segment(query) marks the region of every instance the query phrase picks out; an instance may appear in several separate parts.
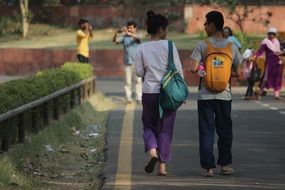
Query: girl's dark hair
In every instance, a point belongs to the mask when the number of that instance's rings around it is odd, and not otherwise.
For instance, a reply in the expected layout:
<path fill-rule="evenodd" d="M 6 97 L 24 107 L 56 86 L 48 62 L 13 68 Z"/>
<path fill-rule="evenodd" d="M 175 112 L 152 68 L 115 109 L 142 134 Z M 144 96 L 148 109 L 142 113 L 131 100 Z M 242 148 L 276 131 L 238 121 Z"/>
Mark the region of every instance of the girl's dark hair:
<path fill-rule="evenodd" d="M 233 33 L 230 27 L 226 26 L 222 29 L 224 30 L 222 31 L 227 30 L 229 31 L 229 36 L 233 36 Z"/>
<path fill-rule="evenodd" d="M 156 35 L 159 30 L 159 28 L 161 28 L 165 30 L 168 26 L 168 19 L 164 16 L 160 14 L 156 14 L 151 10 L 150 9 L 147 13 L 146 26 L 147 24 L 147 32 L 152 35 Z"/>

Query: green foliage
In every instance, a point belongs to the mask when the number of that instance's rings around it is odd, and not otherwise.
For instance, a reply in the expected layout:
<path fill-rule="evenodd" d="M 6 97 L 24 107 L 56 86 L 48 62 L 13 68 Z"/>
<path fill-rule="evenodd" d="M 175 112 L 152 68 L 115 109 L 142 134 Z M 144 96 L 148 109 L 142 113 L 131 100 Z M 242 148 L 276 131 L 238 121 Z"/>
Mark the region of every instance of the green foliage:
<path fill-rule="evenodd" d="M 21 21 L 20 23 L 20 18 L 18 14 L 14 13 L 12 17 L 2 16 L 0 18 L 0 37 L 10 35 L 17 35 L 21 34 L 22 28 Z"/>
<path fill-rule="evenodd" d="M 23 79 L 11 81 L 3 84 L 0 88 L 0 113 L 3 113 L 7 111 L 40 98 L 44 96 L 48 95 L 58 90 L 66 87 L 76 83 L 82 80 L 89 78 L 93 75 L 93 71 L 92 66 L 88 64 L 75 63 L 67 62 L 62 67 L 55 69 L 50 69 L 43 71 L 38 72 L 36 75 Z"/>
<path fill-rule="evenodd" d="M 25 189 L 29 189 L 31 184 L 30 180 L 26 177 L 18 172 L 16 168 L 13 164 L 8 158 L 5 158 L 0 160 L 0 189 L 3 189 L 12 185 L 17 185 L 22 187 Z"/>
<path fill-rule="evenodd" d="M 236 0 L 211 0 L 210 2 L 206 2 L 207 4 L 211 4 L 215 3 L 219 5 L 220 7 L 228 9 L 230 14 L 227 18 L 233 21 L 239 28 L 242 33 L 244 33 L 244 24 L 247 19 L 248 21 L 250 17 L 253 16 L 254 12 L 254 8 L 249 8 L 247 4 L 243 2 Z M 255 14 L 253 19 L 250 21 L 261 24 L 265 27 L 267 27 L 270 23 L 270 18 L 272 17 L 273 13 L 269 11 L 265 12 L 267 13 L 261 13 L 256 15 Z"/>
<path fill-rule="evenodd" d="M 257 36 L 250 36 L 244 33 L 240 32 L 236 33 L 235 34 L 235 35 L 238 39 L 242 45 L 242 47 L 241 51 L 242 53 L 245 49 L 249 48 L 253 48 L 254 50 L 258 49 L 259 43 L 260 42 L 262 38 Z"/>
<path fill-rule="evenodd" d="M 198 34 L 198 39 L 201 40 L 205 39 L 207 36 L 206 32 L 204 31 L 200 31 Z"/>
<path fill-rule="evenodd" d="M 183 18 L 183 13 L 182 13 L 178 11 L 168 11 L 170 12 L 166 12 L 165 15 L 169 20 L 177 20 Z"/>

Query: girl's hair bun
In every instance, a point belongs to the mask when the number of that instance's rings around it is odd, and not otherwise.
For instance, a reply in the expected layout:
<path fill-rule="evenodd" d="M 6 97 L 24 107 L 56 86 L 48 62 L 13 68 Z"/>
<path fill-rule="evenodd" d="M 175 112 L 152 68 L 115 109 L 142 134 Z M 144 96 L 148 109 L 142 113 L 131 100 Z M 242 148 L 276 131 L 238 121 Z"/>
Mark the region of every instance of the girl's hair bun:
<path fill-rule="evenodd" d="M 147 17 L 148 19 L 152 18 L 155 14 L 152 10 L 148 10 L 150 11 L 147 11 Z"/>

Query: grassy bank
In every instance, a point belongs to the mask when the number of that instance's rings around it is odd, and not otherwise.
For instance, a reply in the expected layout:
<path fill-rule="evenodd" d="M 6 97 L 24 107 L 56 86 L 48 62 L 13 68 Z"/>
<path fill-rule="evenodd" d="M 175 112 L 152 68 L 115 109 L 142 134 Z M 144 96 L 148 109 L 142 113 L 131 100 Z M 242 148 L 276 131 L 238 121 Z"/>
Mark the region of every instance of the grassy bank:
<path fill-rule="evenodd" d="M 75 34 L 75 30 L 68 28 L 60 28 L 43 24 L 35 24 L 31 25 L 30 34 L 27 40 L 20 39 L 16 39 L 8 38 L 8 42 L 6 38 L 0 39 L 0 48 L 41 48 L 64 49 L 76 49 Z M 120 45 L 116 45 L 112 43 L 112 39 L 115 30 L 111 28 L 105 29 L 94 30 L 94 39 L 90 43 L 90 49 L 120 49 L 123 47 Z M 206 34 L 202 31 L 198 34 L 194 35 L 190 35 L 178 32 L 170 31 L 168 35 L 168 39 L 173 40 L 178 48 L 179 49 L 193 49 L 195 46 L 198 40 L 205 38 Z M 248 37 L 250 42 L 255 41 L 253 44 L 257 43 L 258 45 L 262 35 L 249 35 Z M 146 31 L 142 30 L 140 31 L 143 35 L 147 41 Z"/>
<path fill-rule="evenodd" d="M 26 39 L 17 39 L 13 40 L 9 39 L 9 41 L 4 41 L 0 39 L 0 48 L 39 48 L 62 49 L 76 49 L 75 30 L 61 28 L 51 27 L 42 24 L 32 25 L 31 30 L 30 36 Z M 110 28 L 106 29 L 94 30 L 94 37 L 90 44 L 90 49 L 122 49 L 122 45 L 115 45 L 112 40 L 115 30 Z M 169 39 L 175 41 L 179 49 L 190 49 L 194 47 L 196 40 L 197 42 L 197 37 L 193 36 L 190 36 L 186 34 L 175 32 L 169 32 Z M 146 33 L 145 31 L 141 31 L 144 37 L 144 40 L 147 40 Z"/>
<path fill-rule="evenodd" d="M 104 165 L 104 155 L 105 135 L 106 131 L 105 127 L 108 111 L 114 107 L 112 101 L 106 98 L 101 93 L 96 93 L 90 100 L 81 106 L 74 109 L 67 114 L 61 117 L 59 121 L 53 123 L 35 135 L 30 135 L 26 140 L 25 144 L 12 147 L 8 153 L 0 154 L 0 189 L 33 189 L 47 189 L 54 190 L 58 189 L 62 190 L 67 189 L 98 189 L 102 184 L 102 177 L 101 173 Z"/>

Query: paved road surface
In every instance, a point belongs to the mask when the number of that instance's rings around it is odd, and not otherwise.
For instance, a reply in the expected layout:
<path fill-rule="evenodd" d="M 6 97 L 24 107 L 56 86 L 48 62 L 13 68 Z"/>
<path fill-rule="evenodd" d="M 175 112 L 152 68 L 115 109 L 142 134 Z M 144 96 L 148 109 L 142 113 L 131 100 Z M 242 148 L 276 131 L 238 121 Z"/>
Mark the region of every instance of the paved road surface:
<path fill-rule="evenodd" d="M 233 88 L 233 108 L 232 115 L 234 127 L 233 162 L 233 166 L 235 170 L 235 174 L 231 176 L 223 176 L 219 175 L 219 168 L 215 168 L 215 176 L 212 178 L 206 178 L 201 175 L 202 171 L 199 166 L 198 145 L 198 126 L 197 117 L 196 94 L 197 88 L 191 88 L 191 95 L 189 101 L 178 111 L 177 116 L 172 146 L 173 155 L 173 159 L 167 166 L 167 170 L 169 174 L 165 177 L 159 177 L 154 174 L 145 174 L 144 167 L 149 159 L 145 153 L 143 148 L 141 114 L 143 108 L 134 104 L 127 106 L 123 105 L 123 81 L 117 80 L 99 80 L 97 83 L 97 89 L 103 92 L 108 96 L 112 97 L 120 106 L 111 113 L 108 123 L 107 150 L 107 161 L 105 171 L 106 180 L 103 190 L 115 189 L 128 190 L 166 190 L 170 189 L 177 190 L 248 190 L 246 189 L 255 190 L 264 189 L 269 190 L 280 189 L 285 189 L 285 102 L 273 100 L 271 93 L 260 101 L 245 101 L 241 99 L 246 88 Z M 282 92 L 283 98 L 285 94 Z"/>
<path fill-rule="evenodd" d="M 8 81 L 17 79 L 25 77 L 23 76 L 14 76 L 0 75 L 0 84 L 3 83 L 7 82 Z"/>

